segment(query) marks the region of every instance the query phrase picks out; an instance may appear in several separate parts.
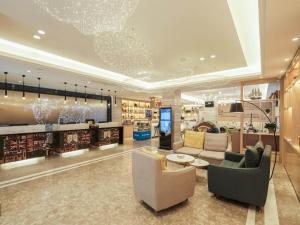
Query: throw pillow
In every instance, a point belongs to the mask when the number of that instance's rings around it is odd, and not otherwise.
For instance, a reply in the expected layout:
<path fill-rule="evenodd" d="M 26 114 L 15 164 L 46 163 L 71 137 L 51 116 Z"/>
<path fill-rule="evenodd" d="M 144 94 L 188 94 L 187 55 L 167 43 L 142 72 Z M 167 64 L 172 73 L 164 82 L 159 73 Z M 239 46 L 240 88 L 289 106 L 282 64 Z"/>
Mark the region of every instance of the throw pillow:
<path fill-rule="evenodd" d="M 238 164 L 237 167 L 240 168 L 245 168 L 245 155 Z"/>
<path fill-rule="evenodd" d="M 158 153 L 157 149 L 156 151 L 150 149 L 144 148 L 141 150 L 145 153 L 150 154 L 158 158 L 159 158 L 162 170 L 166 170 L 167 166 L 166 156 L 159 153 Z"/>
<path fill-rule="evenodd" d="M 190 147 L 194 148 L 203 149 L 204 139 L 205 133 L 203 132 L 199 132 L 190 130 L 186 130 L 185 132 L 184 139 L 184 146 L 186 147 Z"/>
<path fill-rule="evenodd" d="M 213 133 L 206 133 L 205 135 L 205 139 L 204 148 L 205 150 L 214 151 L 220 151 L 224 152 L 227 150 L 228 144 L 228 135 L 225 133 L 217 133 L 219 134 Z"/>
<path fill-rule="evenodd" d="M 260 155 L 260 157 L 261 157 L 264 151 L 264 145 L 262 141 L 258 141 L 255 146 L 254 146 L 256 150 L 257 150 Z"/>
<path fill-rule="evenodd" d="M 248 148 L 245 153 L 245 167 L 248 168 L 253 168 L 258 167 L 258 166 L 260 162 L 260 156 L 258 152 L 255 148 Z"/>

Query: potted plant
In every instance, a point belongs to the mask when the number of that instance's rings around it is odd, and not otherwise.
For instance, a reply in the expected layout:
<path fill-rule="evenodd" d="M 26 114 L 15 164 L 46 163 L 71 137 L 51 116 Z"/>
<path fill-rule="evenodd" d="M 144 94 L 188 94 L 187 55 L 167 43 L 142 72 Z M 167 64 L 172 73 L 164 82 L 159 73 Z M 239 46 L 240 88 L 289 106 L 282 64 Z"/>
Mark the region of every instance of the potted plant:
<path fill-rule="evenodd" d="M 271 122 L 273 123 L 267 123 L 265 124 L 265 128 L 269 130 L 269 133 L 274 133 L 276 131 L 276 127 L 277 127 L 275 122 Z"/>

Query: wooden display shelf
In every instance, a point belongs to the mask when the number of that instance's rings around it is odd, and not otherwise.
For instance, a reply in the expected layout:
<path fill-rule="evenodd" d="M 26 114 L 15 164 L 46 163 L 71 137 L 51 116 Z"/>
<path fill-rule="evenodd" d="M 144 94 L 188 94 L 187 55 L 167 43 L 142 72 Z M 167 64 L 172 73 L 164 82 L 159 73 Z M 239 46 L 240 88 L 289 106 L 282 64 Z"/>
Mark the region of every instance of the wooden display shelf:
<path fill-rule="evenodd" d="M 288 69 L 286 73 L 282 78 L 282 83 L 281 85 L 284 90 L 282 93 L 283 105 L 281 112 L 281 124 L 282 128 L 281 137 L 281 152 L 284 166 L 291 181 L 298 197 L 300 200 L 300 182 L 299 178 L 300 162 L 300 149 L 299 145 L 300 127 L 300 106 L 299 102 L 300 96 L 300 48 L 299 48 Z"/>

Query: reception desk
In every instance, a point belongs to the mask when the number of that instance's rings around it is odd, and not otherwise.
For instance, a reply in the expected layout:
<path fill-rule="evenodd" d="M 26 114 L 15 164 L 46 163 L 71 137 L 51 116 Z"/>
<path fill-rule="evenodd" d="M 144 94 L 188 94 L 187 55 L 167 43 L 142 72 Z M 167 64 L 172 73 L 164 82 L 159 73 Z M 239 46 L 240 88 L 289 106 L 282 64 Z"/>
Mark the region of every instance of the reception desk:
<path fill-rule="evenodd" d="M 110 122 L 108 123 L 101 123 L 91 126 L 85 123 L 77 124 L 67 124 L 61 125 L 55 124 L 50 126 L 40 125 L 17 126 L 5 127 L 0 128 L 0 164 L 38 157 L 49 157 L 67 152 L 93 147 L 97 147 L 114 143 L 123 144 L 123 127 L 118 123 Z"/>

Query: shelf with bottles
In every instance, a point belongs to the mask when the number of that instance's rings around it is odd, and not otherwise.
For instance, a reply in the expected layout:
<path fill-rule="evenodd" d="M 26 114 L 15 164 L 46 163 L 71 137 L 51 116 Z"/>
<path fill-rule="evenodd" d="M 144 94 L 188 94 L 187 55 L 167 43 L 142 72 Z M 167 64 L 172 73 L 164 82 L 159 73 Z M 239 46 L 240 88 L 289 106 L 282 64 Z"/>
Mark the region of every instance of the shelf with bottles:
<path fill-rule="evenodd" d="M 132 124 L 136 120 L 148 120 L 148 118 L 146 116 L 146 112 L 147 110 L 151 110 L 150 104 L 151 103 L 146 101 L 132 100 L 126 99 L 122 99 L 122 117 L 123 123 L 129 123 L 130 120 Z"/>

